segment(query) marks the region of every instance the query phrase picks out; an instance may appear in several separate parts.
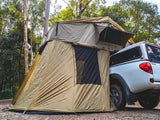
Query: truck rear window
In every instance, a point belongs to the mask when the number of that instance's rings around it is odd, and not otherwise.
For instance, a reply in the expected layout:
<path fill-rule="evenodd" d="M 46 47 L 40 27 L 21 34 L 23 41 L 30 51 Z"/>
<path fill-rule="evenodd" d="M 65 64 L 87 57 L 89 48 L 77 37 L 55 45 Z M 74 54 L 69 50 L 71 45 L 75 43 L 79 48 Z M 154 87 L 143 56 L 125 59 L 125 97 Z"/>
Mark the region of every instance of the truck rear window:
<path fill-rule="evenodd" d="M 136 47 L 134 48 L 133 48 L 129 50 L 116 54 L 112 56 L 111 55 L 110 61 L 110 65 L 113 65 L 125 62 L 136 59 L 141 57 L 142 54 L 141 53 L 140 47 Z"/>
<path fill-rule="evenodd" d="M 150 45 L 146 45 L 146 47 L 148 55 L 149 60 L 152 62 L 160 63 L 160 48 L 155 46 Z"/>

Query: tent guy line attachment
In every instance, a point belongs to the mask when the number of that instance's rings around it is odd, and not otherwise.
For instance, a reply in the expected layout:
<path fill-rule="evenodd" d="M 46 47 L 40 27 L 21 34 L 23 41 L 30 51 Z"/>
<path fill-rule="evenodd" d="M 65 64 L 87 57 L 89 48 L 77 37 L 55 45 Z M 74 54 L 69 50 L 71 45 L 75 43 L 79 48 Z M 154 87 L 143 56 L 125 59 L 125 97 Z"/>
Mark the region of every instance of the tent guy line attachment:
<path fill-rule="evenodd" d="M 23 115 L 27 112 L 25 111 L 21 114 Z"/>

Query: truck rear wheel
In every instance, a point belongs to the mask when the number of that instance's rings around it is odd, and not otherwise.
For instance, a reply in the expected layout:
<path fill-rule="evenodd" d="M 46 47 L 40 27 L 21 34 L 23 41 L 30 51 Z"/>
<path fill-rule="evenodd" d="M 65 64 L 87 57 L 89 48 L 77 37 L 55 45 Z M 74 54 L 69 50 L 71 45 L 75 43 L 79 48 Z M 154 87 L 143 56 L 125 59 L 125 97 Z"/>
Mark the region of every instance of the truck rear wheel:
<path fill-rule="evenodd" d="M 143 97 L 139 97 L 138 100 L 141 106 L 145 108 L 146 109 L 152 109 L 158 105 L 159 103 L 159 96 L 147 96 Z"/>
<path fill-rule="evenodd" d="M 120 85 L 116 84 L 111 84 L 110 91 L 110 93 L 111 99 L 115 106 L 119 109 L 120 109 L 124 108 L 126 104 L 125 95 L 123 91 L 123 89 Z"/>

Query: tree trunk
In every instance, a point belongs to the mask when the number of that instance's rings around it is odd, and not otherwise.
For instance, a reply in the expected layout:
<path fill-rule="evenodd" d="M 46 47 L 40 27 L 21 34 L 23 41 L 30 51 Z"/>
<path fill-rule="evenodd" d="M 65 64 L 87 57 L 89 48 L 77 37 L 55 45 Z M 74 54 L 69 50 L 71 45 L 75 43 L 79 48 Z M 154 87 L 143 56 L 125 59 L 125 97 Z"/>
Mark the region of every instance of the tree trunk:
<path fill-rule="evenodd" d="M 46 0 L 45 16 L 44 24 L 44 28 L 43 37 L 48 30 L 48 26 L 49 16 L 50 4 L 50 0 Z"/>
<path fill-rule="evenodd" d="M 79 13 L 77 18 L 80 19 L 81 19 L 82 9 L 82 0 L 79 0 Z"/>
<path fill-rule="evenodd" d="M 33 63 L 33 34 L 34 28 L 32 24 L 32 26 L 31 29 L 32 27 L 31 32 L 31 37 L 30 42 L 31 48 L 30 52 L 31 52 L 30 65 L 31 67 Z"/>
<path fill-rule="evenodd" d="M 19 49 L 20 49 L 20 51 L 18 57 L 18 78 L 19 84 L 18 82 L 19 89 L 20 87 L 22 82 L 21 79 L 20 75 L 21 75 L 20 71 L 21 67 L 21 57 L 22 51 L 23 43 L 22 43 Z"/>
<path fill-rule="evenodd" d="M 87 8 L 87 4 L 88 6 L 91 1 L 92 0 L 90 0 L 84 5 L 82 4 L 82 0 L 79 0 L 79 13 L 77 17 L 77 19 L 81 19 L 82 15 L 82 14 L 85 10 Z"/>
<path fill-rule="evenodd" d="M 23 8 L 24 12 L 23 10 L 24 14 L 24 51 L 25 57 L 24 55 L 25 59 L 25 76 L 27 74 L 29 70 L 28 65 L 28 54 L 27 41 L 27 24 L 26 11 L 26 0 L 23 0 L 23 5 L 24 3 Z"/>
<path fill-rule="evenodd" d="M 4 83 L 4 82 L 3 78 L 2 80 L 0 80 L 1 81 L 0 88 L 0 92 L 2 92 Z"/>

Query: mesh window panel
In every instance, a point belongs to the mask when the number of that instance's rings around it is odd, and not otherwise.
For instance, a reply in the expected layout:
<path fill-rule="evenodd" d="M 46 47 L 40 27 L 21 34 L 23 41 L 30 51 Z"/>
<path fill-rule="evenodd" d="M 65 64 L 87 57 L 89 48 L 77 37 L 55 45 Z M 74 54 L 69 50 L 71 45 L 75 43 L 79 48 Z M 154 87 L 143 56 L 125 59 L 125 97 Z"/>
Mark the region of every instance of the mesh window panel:
<path fill-rule="evenodd" d="M 99 40 L 105 42 L 113 43 L 114 44 L 121 45 L 121 35 L 120 31 L 109 28 L 105 28 L 100 34 Z"/>
<path fill-rule="evenodd" d="M 101 85 L 101 81 L 100 77 L 98 61 L 97 50 L 93 48 L 84 47 L 80 46 L 75 46 L 75 55 L 76 59 L 77 75 L 77 84 L 96 84 Z"/>

